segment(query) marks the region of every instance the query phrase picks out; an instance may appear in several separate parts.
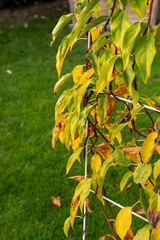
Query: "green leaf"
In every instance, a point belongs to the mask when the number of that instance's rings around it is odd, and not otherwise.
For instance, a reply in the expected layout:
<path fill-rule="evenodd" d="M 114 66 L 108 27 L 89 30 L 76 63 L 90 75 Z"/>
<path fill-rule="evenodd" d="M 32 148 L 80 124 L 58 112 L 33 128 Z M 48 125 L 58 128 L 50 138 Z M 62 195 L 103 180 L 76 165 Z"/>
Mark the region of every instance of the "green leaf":
<path fill-rule="evenodd" d="M 142 18 L 144 17 L 145 6 L 146 0 L 130 0 L 130 9 L 138 14 L 139 17 Z"/>
<path fill-rule="evenodd" d="M 71 217 L 68 217 L 65 221 L 63 228 L 65 234 L 68 239 L 68 233 L 71 223 Z"/>
<path fill-rule="evenodd" d="M 77 199 L 77 198 L 81 193 L 83 190 L 83 188 L 84 190 L 86 186 L 91 183 L 92 179 L 90 178 L 85 178 L 87 179 L 83 179 L 77 186 L 75 190 L 75 192 L 73 198 L 74 200 Z"/>
<path fill-rule="evenodd" d="M 93 0 L 89 2 L 88 2 L 84 7 L 80 13 L 78 17 L 78 19 L 71 33 L 70 44 L 72 49 L 73 45 L 77 40 L 78 36 L 84 25 L 91 16 L 92 15 L 94 11 L 92 11 L 93 7 L 101 0 Z"/>
<path fill-rule="evenodd" d="M 75 9 L 75 13 L 77 14 L 84 6 L 88 1 L 89 0 L 81 0 L 77 1 Z"/>
<path fill-rule="evenodd" d="M 121 0 L 123 5 L 123 8 L 125 8 L 129 0 Z"/>
<path fill-rule="evenodd" d="M 80 195 L 80 209 L 82 213 L 84 202 L 88 196 L 90 192 L 91 186 L 91 182 L 90 182 L 86 184 L 85 185 L 85 186 L 81 192 Z"/>
<path fill-rule="evenodd" d="M 151 165 L 149 165 L 141 164 L 137 166 L 135 170 L 133 175 L 134 177 L 134 181 L 137 185 L 139 183 L 144 183 L 148 178 L 151 174 L 152 173 L 152 169 Z"/>
<path fill-rule="evenodd" d="M 64 60 L 68 51 L 70 47 L 70 34 L 66 35 L 62 41 L 60 47 L 59 45 L 58 51 L 56 57 L 56 67 L 59 79 L 60 77 L 60 76 Z"/>
<path fill-rule="evenodd" d="M 150 238 L 150 234 L 149 225 L 146 225 L 146 226 L 139 230 L 137 232 L 134 238 L 132 239 L 135 240 L 149 240 Z"/>
<path fill-rule="evenodd" d="M 156 45 L 160 44 L 160 23 L 156 26 L 155 31 L 155 43 Z"/>
<path fill-rule="evenodd" d="M 126 167 L 130 166 L 132 163 L 130 159 L 124 154 L 122 150 L 118 149 L 116 149 L 112 154 L 113 161 L 117 163 L 117 164 L 121 166 Z"/>
<path fill-rule="evenodd" d="M 103 65 L 100 71 L 98 81 L 97 79 L 96 89 L 98 93 L 101 91 L 101 84 L 104 82 L 107 86 L 108 89 L 109 87 L 109 83 L 111 80 L 111 78 L 113 71 L 115 61 L 117 60 L 119 56 L 117 55 L 113 55 L 115 56 L 110 57 Z"/>
<path fill-rule="evenodd" d="M 98 106 L 96 107 L 96 111 L 99 117 L 100 121 L 100 123 L 101 125 L 105 123 L 106 117 L 108 106 L 108 99 L 107 97 L 103 97 L 99 99 L 98 102 Z"/>
<path fill-rule="evenodd" d="M 96 51 L 91 50 L 93 51 L 91 51 L 87 54 L 87 58 L 91 61 L 92 65 L 93 68 L 97 76 L 98 74 L 98 61 L 97 56 L 95 52 Z"/>
<path fill-rule="evenodd" d="M 128 180 L 132 175 L 133 177 L 133 173 L 130 171 L 129 171 L 125 173 L 121 180 L 120 184 L 120 188 L 121 192 L 122 192 Z"/>
<path fill-rule="evenodd" d="M 61 86 L 69 79 L 71 78 L 73 74 L 71 73 L 67 73 L 69 74 L 64 74 L 66 75 L 62 76 L 60 80 L 56 82 L 54 89 L 54 93 L 56 93 Z"/>
<path fill-rule="evenodd" d="M 109 18 L 109 16 L 102 16 L 97 19 L 87 24 L 84 28 L 81 33 L 81 35 L 88 31 L 92 28 L 98 25 L 103 22 L 108 20 Z"/>
<path fill-rule="evenodd" d="M 155 147 L 154 143 L 156 138 L 157 138 L 158 134 L 155 130 L 154 132 L 150 133 L 147 137 L 143 143 L 142 148 L 141 154 L 143 163 L 147 163 L 150 159 L 150 158 L 152 155 L 155 148 Z"/>
<path fill-rule="evenodd" d="M 75 150 L 75 151 L 70 157 L 67 164 L 66 169 L 66 175 L 67 175 L 70 169 L 76 160 L 78 160 L 80 163 L 80 155 L 84 147 L 81 147 Z"/>
<path fill-rule="evenodd" d="M 143 81 L 146 85 L 151 72 L 151 67 L 153 59 L 156 53 L 155 42 L 155 40 L 152 33 L 151 34 L 149 30 L 148 31 L 145 35 L 140 38 L 137 44 L 137 46 L 135 52 L 135 56 L 136 62 L 142 74 Z"/>
<path fill-rule="evenodd" d="M 151 189 L 147 187 L 142 187 L 144 188 L 140 188 L 140 203 L 146 214 L 147 214 L 147 211 L 149 207 L 149 201 L 150 197 L 154 194 L 154 191 Z"/>
<path fill-rule="evenodd" d="M 57 24 L 53 30 L 52 33 L 52 38 L 53 42 L 54 42 L 58 35 L 62 30 L 71 20 L 72 19 L 76 16 L 75 15 L 74 13 L 72 13 L 65 15 L 61 16 Z"/>
<path fill-rule="evenodd" d="M 97 37 L 93 43 L 92 45 L 92 49 L 93 49 L 100 44 L 101 40 L 105 40 L 107 39 L 103 39 L 111 33 L 107 32 L 104 32 L 104 33 Z"/>
<path fill-rule="evenodd" d="M 100 171 L 101 175 L 101 178 L 104 179 L 107 171 L 112 164 L 113 166 L 113 160 L 112 155 L 107 159 L 105 160 L 102 166 Z"/>
<path fill-rule="evenodd" d="M 88 105 L 88 107 L 87 105 L 83 111 L 81 111 L 79 118 L 78 126 L 77 127 L 78 132 L 79 130 L 79 135 L 81 136 L 83 128 L 84 128 L 86 121 L 90 111 L 91 111 L 91 110 L 93 106 L 92 105 Z"/>
<path fill-rule="evenodd" d="M 120 10 L 116 12 L 115 12 L 112 17 L 111 22 L 111 31 L 113 40 L 116 45 L 119 49 L 122 49 L 122 44 L 124 36 L 124 35 L 126 31 L 130 25 L 129 19 L 128 16 L 128 11 L 126 10 Z"/>
<path fill-rule="evenodd" d="M 127 89 L 130 93 L 131 95 L 132 93 L 132 83 L 135 77 L 135 73 L 132 68 L 133 61 L 130 59 L 129 58 L 129 63 L 127 67 L 123 73 L 123 78 L 125 85 Z"/>
<path fill-rule="evenodd" d="M 156 180 L 158 176 L 160 173 L 160 160 L 159 160 L 155 163 L 153 171 L 154 180 Z"/>
<path fill-rule="evenodd" d="M 123 40 L 122 53 L 123 63 L 123 67 L 125 70 L 127 66 L 129 61 L 130 54 L 132 50 L 134 43 L 139 32 L 140 32 L 141 24 L 140 22 L 136 22 L 134 23 L 129 27 L 128 28 L 125 33 Z"/>

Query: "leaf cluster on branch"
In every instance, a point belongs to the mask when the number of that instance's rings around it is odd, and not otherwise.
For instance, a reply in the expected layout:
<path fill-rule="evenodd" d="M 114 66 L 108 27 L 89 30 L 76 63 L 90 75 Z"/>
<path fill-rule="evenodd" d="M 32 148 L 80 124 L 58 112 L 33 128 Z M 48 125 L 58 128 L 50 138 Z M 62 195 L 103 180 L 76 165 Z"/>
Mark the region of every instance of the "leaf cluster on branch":
<path fill-rule="evenodd" d="M 74 223 L 79 208 L 82 213 L 82 218 L 91 212 L 89 198 L 91 188 L 97 197 L 104 216 L 112 232 L 112 236 L 108 233 L 99 240 L 104 240 L 110 237 L 114 239 L 155 240 L 160 239 L 160 200 L 159 189 L 156 182 L 160 171 L 160 160 L 155 160 L 154 155 L 159 156 L 160 152 L 160 119 L 157 115 L 157 119 L 154 123 L 152 116 L 144 105 L 146 104 L 154 108 L 156 112 L 160 107 L 160 96 L 153 97 L 149 97 L 139 93 L 139 85 L 142 84 L 146 85 L 150 76 L 152 63 L 156 52 L 156 47 L 160 42 L 160 24 L 155 28 L 150 25 L 153 4 L 154 0 L 107 0 L 107 5 L 110 15 L 106 16 L 101 16 L 102 7 L 100 7 L 99 0 L 79 0 L 76 5 L 75 12 L 62 16 L 59 20 L 52 33 L 52 45 L 59 34 L 67 25 L 72 19 L 75 19 L 75 25 L 69 34 L 64 37 L 58 49 L 56 58 L 57 62 L 56 66 L 59 80 L 55 83 L 54 92 L 55 94 L 68 79 L 73 79 L 73 85 L 64 91 L 57 101 L 55 108 L 55 126 L 53 130 L 52 147 L 54 148 L 58 138 L 65 145 L 68 150 L 72 147 L 73 151 L 66 166 L 66 174 L 68 174 L 72 166 L 78 159 L 79 163 L 83 157 L 82 152 L 86 156 L 88 150 L 91 154 L 88 163 L 88 170 L 87 177 L 81 176 L 70 177 L 79 181 L 75 190 L 70 209 L 70 215 L 66 220 L 64 224 L 64 233 L 68 236 L 69 229 Z M 120 190 L 123 191 L 129 178 L 132 178 L 135 183 L 139 186 L 140 196 L 139 202 L 142 208 L 141 213 L 145 214 L 148 220 L 148 224 L 134 234 L 131 228 L 133 207 L 129 206 L 124 208 L 115 216 L 111 206 L 107 203 L 114 220 L 114 225 L 112 225 L 105 212 L 103 195 L 107 196 L 104 186 L 107 173 L 112 166 L 126 168 L 126 172 L 122 178 L 120 184 Z M 85 64 L 75 66 L 71 73 L 67 73 L 61 77 L 62 67 L 68 51 L 72 49 L 76 42 L 82 39 L 88 39 L 88 50 L 84 53 L 87 59 Z M 143 121 L 142 115 L 148 116 L 151 126 L 144 126 L 143 130 L 136 128 L 136 122 L 139 118 Z M 129 6 L 132 11 L 136 12 L 141 20 L 131 24 L 126 6 Z M 126 143 L 123 133 L 124 127 L 131 137 L 130 142 Z M 138 81 L 136 68 L 139 69 L 143 83 Z M 83 207 L 85 200 L 87 204 L 87 212 L 83 213 Z M 115 113 L 115 106 L 119 109 Z"/>

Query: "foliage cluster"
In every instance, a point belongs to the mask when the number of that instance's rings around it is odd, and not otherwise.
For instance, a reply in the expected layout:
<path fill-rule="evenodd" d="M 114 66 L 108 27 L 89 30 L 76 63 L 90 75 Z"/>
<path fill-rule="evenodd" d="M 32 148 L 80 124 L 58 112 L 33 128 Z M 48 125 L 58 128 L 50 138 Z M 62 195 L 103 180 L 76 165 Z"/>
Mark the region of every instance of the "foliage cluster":
<path fill-rule="evenodd" d="M 62 41 L 58 49 L 56 66 L 59 79 L 55 85 L 54 90 L 55 94 L 63 84 L 70 79 L 73 79 L 73 85 L 70 89 L 66 89 L 59 98 L 55 107 L 55 126 L 53 130 L 52 146 L 53 150 L 58 139 L 64 144 L 68 150 L 73 149 L 73 152 L 68 161 L 66 168 L 67 175 L 76 160 L 80 161 L 83 151 L 85 160 L 88 153 L 89 158 L 88 169 L 85 176 L 75 176 L 74 179 L 79 181 L 73 196 L 70 211 L 70 215 L 66 220 L 64 224 L 64 231 L 67 237 L 70 226 L 73 226 L 77 213 L 78 209 L 80 209 L 82 217 L 91 212 L 89 196 L 91 191 L 93 191 L 98 200 L 105 218 L 112 232 L 112 235 L 107 234 L 100 239 L 106 240 L 109 236 L 114 239 L 137 240 L 148 239 L 156 240 L 160 239 L 160 200 L 159 189 L 157 185 L 157 179 L 160 173 L 160 162 L 159 158 L 160 150 L 160 119 L 158 116 L 155 122 L 145 106 L 146 104 L 153 108 L 155 112 L 159 113 L 160 105 L 160 96 L 149 97 L 139 92 L 139 85 L 143 84 L 146 85 L 151 72 L 151 68 L 154 57 L 156 54 L 156 47 L 160 42 L 160 24 L 154 29 L 150 24 L 153 4 L 154 0 L 147 1 L 125 0 L 107 0 L 107 6 L 110 16 L 101 16 L 101 8 L 99 4 L 99 0 L 78 0 L 75 12 L 61 17 L 58 22 L 52 33 L 52 45 L 58 35 L 65 26 L 75 17 L 76 23 L 71 32 Z M 104 186 L 109 169 L 118 166 L 127 169 L 120 183 L 120 188 L 122 192 L 129 178 L 132 178 L 134 183 L 138 185 L 140 198 L 136 204 L 140 203 L 141 207 L 140 213 L 145 214 L 149 223 L 134 234 L 131 228 L 133 206 L 124 207 L 116 217 L 109 203 L 107 202 L 114 220 L 114 225 L 112 225 L 106 214 L 104 207 L 105 203 L 103 197 L 106 193 Z M 86 64 L 75 66 L 72 72 L 61 76 L 62 67 L 67 53 L 77 41 L 88 38 L 88 49 L 86 53 Z M 148 128 L 144 123 L 144 129 L 137 129 L 136 123 L 140 118 L 143 122 L 143 115 L 147 115 L 152 123 L 152 128 Z M 128 13 L 126 6 L 128 3 L 131 10 L 136 12 L 141 20 L 131 24 L 129 20 Z M 123 128 L 128 128 L 128 131 L 132 133 L 132 138 L 127 143 L 123 134 Z M 120 102 L 124 105 L 115 112 L 116 102 Z M 87 204 L 86 212 L 83 213 L 83 207 Z M 110 30 L 107 29 L 110 23 Z M 85 228 L 83 234 L 85 234 Z"/>

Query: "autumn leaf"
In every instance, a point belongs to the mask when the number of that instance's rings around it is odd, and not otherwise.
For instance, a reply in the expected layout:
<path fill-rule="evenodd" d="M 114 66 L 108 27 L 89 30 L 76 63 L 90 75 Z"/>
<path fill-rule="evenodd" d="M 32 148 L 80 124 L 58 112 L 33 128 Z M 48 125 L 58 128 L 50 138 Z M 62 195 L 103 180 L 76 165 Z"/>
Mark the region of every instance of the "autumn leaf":
<path fill-rule="evenodd" d="M 92 213 L 93 212 L 90 207 L 90 199 L 88 197 L 86 200 L 87 211 Z"/>
<path fill-rule="evenodd" d="M 65 222 L 64 225 L 63 229 L 66 236 L 67 238 L 68 236 L 68 232 L 70 227 L 71 221 L 71 217 L 68 217 Z"/>
<path fill-rule="evenodd" d="M 101 160 L 100 156 L 96 153 L 92 156 L 91 161 L 91 167 L 93 174 L 93 178 L 95 178 L 97 173 L 101 166 Z"/>
<path fill-rule="evenodd" d="M 113 93 L 115 95 L 122 95 L 129 94 L 129 92 L 126 88 L 124 84 L 122 84 L 116 88 Z"/>
<path fill-rule="evenodd" d="M 153 228 L 156 228 L 158 224 L 158 223 L 160 220 L 160 198 L 159 194 L 156 194 L 156 193 L 152 195 L 149 200 L 149 208 L 147 212 L 148 217 L 150 222 L 152 223 Z"/>
<path fill-rule="evenodd" d="M 95 39 L 100 35 L 101 27 L 93 27 L 91 30 L 92 41 L 93 43 Z"/>
<path fill-rule="evenodd" d="M 111 153 L 110 149 L 104 142 L 96 146 L 94 146 L 94 149 L 99 152 L 101 156 L 105 159 L 110 158 L 108 157 L 112 154 Z"/>
<path fill-rule="evenodd" d="M 56 124 L 56 125 L 52 132 L 52 148 L 53 150 L 58 139 L 59 135 L 61 131 L 62 126 L 61 123 L 60 123 Z"/>
<path fill-rule="evenodd" d="M 159 240 L 160 238 L 160 220 L 156 228 L 157 229 L 153 229 L 151 235 L 151 240 Z"/>
<path fill-rule="evenodd" d="M 117 216 L 115 224 L 116 231 L 120 238 L 123 240 L 127 233 L 127 232 L 130 228 L 132 220 L 132 208 L 130 207 L 126 207 L 122 209 L 121 209 Z"/>
<path fill-rule="evenodd" d="M 115 240 L 116 240 L 115 237 L 114 237 L 111 235 L 110 234 L 106 234 L 106 235 L 100 238 L 99 240 L 107 240 L 108 238 L 109 237 Z"/>
<path fill-rule="evenodd" d="M 60 207 L 61 206 L 60 197 L 61 196 L 55 197 L 51 196 L 52 202 L 53 204 Z"/>
<path fill-rule="evenodd" d="M 131 240 L 135 237 L 134 236 L 133 232 L 131 228 L 130 227 L 126 234 L 124 238 L 124 240 Z"/>
<path fill-rule="evenodd" d="M 128 147 L 121 150 L 126 154 L 133 154 L 140 153 L 142 149 L 142 147 Z"/>
<path fill-rule="evenodd" d="M 73 76 L 73 80 L 75 83 L 79 82 L 80 79 L 82 75 L 83 69 L 83 65 L 77 65 L 73 70 L 72 72 Z"/>
<path fill-rule="evenodd" d="M 68 179 L 73 179 L 78 181 L 79 182 L 80 182 L 85 179 L 85 176 L 74 176 L 72 177 L 68 177 Z"/>
<path fill-rule="evenodd" d="M 80 201 L 80 196 L 79 194 L 75 200 L 73 196 L 71 206 L 70 210 L 71 222 L 72 228 L 73 226 L 73 225 L 76 215 Z"/>

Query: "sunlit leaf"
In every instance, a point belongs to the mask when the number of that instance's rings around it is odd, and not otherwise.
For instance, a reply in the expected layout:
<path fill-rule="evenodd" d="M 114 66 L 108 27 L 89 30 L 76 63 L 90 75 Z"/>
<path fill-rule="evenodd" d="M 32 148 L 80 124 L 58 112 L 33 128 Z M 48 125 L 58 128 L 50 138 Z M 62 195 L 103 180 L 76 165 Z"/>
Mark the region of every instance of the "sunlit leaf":
<path fill-rule="evenodd" d="M 94 69 L 92 68 L 88 69 L 88 70 L 84 72 L 79 81 L 79 85 L 84 84 L 87 80 L 91 78 L 91 77 L 94 73 Z"/>
<path fill-rule="evenodd" d="M 139 0 L 141 1 L 137 0 L 130 0 L 130 8 L 131 10 L 136 12 L 140 18 L 143 18 L 144 17 L 145 5 L 145 1 L 147 0 Z"/>
<path fill-rule="evenodd" d="M 52 33 L 52 38 L 53 40 L 52 45 L 58 35 L 62 30 L 71 20 L 72 19 L 75 17 L 75 14 L 71 13 L 66 15 L 61 16 L 57 24 L 53 30 Z"/>
<path fill-rule="evenodd" d="M 151 0 L 146 0 L 146 14 L 148 14 L 150 9 Z"/>
<path fill-rule="evenodd" d="M 53 204 L 60 207 L 61 206 L 60 197 L 61 196 L 55 197 L 51 196 L 52 202 Z"/>
<path fill-rule="evenodd" d="M 158 135 L 157 132 L 153 131 L 155 132 L 150 133 L 145 140 L 142 146 L 142 149 L 141 154 L 143 163 L 148 163 L 149 160 L 152 155 L 153 152 L 155 148 L 154 142 Z"/>
<path fill-rule="evenodd" d="M 80 209 L 82 213 L 84 202 L 88 196 L 90 192 L 91 186 L 91 182 L 87 182 L 89 183 L 86 183 L 84 188 L 82 190 L 80 194 Z"/>
<path fill-rule="evenodd" d="M 125 147 L 127 148 L 123 148 L 122 151 L 126 154 L 133 154 L 140 153 L 142 149 L 142 147 Z"/>
<path fill-rule="evenodd" d="M 70 157 L 67 164 L 66 169 L 66 173 L 67 175 L 69 171 L 72 166 L 77 159 L 80 163 L 80 155 L 83 149 L 83 147 L 81 147 L 75 150 L 75 151 Z"/>
<path fill-rule="evenodd" d="M 112 164 L 113 166 L 113 160 L 112 155 L 107 159 L 106 159 L 102 165 L 100 173 L 101 174 L 101 178 L 104 179 L 107 171 Z"/>
<path fill-rule="evenodd" d="M 90 31 L 91 33 L 93 43 L 95 39 L 100 35 L 101 27 L 93 27 Z"/>
<path fill-rule="evenodd" d="M 129 94 L 129 92 L 126 88 L 124 84 L 119 85 L 114 91 L 113 94 L 116 95 L 120 95 Z"/>
<path fill-rule="evenodd" d="M 148 225 L 142 228 L 143 229 L 138 230 L 134 238 L 132 239 L 135 240 L 149 240 L 150 239 L 150 235 L 149 226 Z"/>
<path fill-rule="evenodd" d="M 151 233 L 151 240 L 159 240 L 160 238 L 160 220 L 155 230 L 155 228 L 154 228 Z"/>
<path fill-rule="evenodd" d="M 68 236 L 68 232 L 70 227 L 71 221 L 71 217 L 68 217 L 65 221 L 63 228 L 64 232 L 66 236 L 67 238 Z"/>
<path fill-rule="evenodd" d="M 122 54 L 123 62 L 123 67 L 125 70 L 127 66 L 129 61 L 130 54 L 132 50 L 135 40 L 137 36 L 140 31 L 140 22 L 136 22 L 134 23 L 129 27 L 128 28 L 125 33 L 123 40 Z"/>
<path fill-rule="evenodd" d="M 160 160 L 159 160 L 155 163 L 153 171 L 154 180 L 155 178 L 155 181 L 160 173 Z"/>
<path fill-rule="evenodd" d="M 125 236 L 131 225 L 132 219 L 132 208 L 130 207 L 126 207 L 122 209 L 121 209 L 117 216 L 115 224 L 116 231 L 120 238 L 123 240 Z"/>
<path fill-rule="evenodd" d="M 58 51 L 56 57 L 56 67 L 59 79 L 60 77 L 60 76 L 64 60 L 68 51 L 70 47 L 70 34 L 69 34 L 65 36 L 62 41 L 60 47 L 59 45 Z"/>
<path fill-rule="evenodd" d="M 83 71 L 83 65 L 77 65 L 73 70 L 72 72 L 73 76 L 73 80 L 75 83 L 79 82 L 80 79 Z"/>
<path fill-rule="evenodd" d="M 94 149 L 99 152 L 104 159 L 110 158 L 109 157 L 111 154 L 110 148 L 103 142 L 104 143 L 100 143 L 99 145 L 94 146 Z"/>
<path fill-rule="evenodd" d="M 120 188 L 121 192 L 122 192 L 128 180 L 132 175 L 133 177 L 133 173 L 130 171 L 129 171 L 125 173 L 121 180 L 120 184 Z"/>
<path fill-rule="evenodd" d="M 152 33 L 148 30 L 146 34 L 140 38 L 137 44 L 137 46 L 135 52 L 135 56 L 136 62 L 142 74 L 143 81 L 146 85 L 151 72 L 151 68 L 152 62 L 156 53 L 155 42 L 155 40 Z M 141 2 L 140 0 L 139 2 Z"/>
<path fill-rule="evenodd" d="M 128 11 L 126 10 L 120 10 L 116 12 L 115 12 L 112 17 L 111 20 L 111 31 L 113 40 L 117 47 L 120 49 L 122 48 L 122 44 L 125 32 L 128 28 L 130 25 L 129 19 L 128 16 Z"/>
<path fill-rule="evenodd" d="M 61 86 L 69 79 L 73 76 L 71 75 L 73 74 L 69 73 L 67 74 L 62 77 L 61 78 L 60 80 L 56 82 L 54 89 L 54 93 L 56 93 Z"/>
<path fill-rule="evenodd" d="M 92 156 L 91 161 L 91 167 L 93 174 L 93 178 L 95 178 L 97 173 L 101 166 L 101 160 L 100 156 L 96 153 Z"/>

